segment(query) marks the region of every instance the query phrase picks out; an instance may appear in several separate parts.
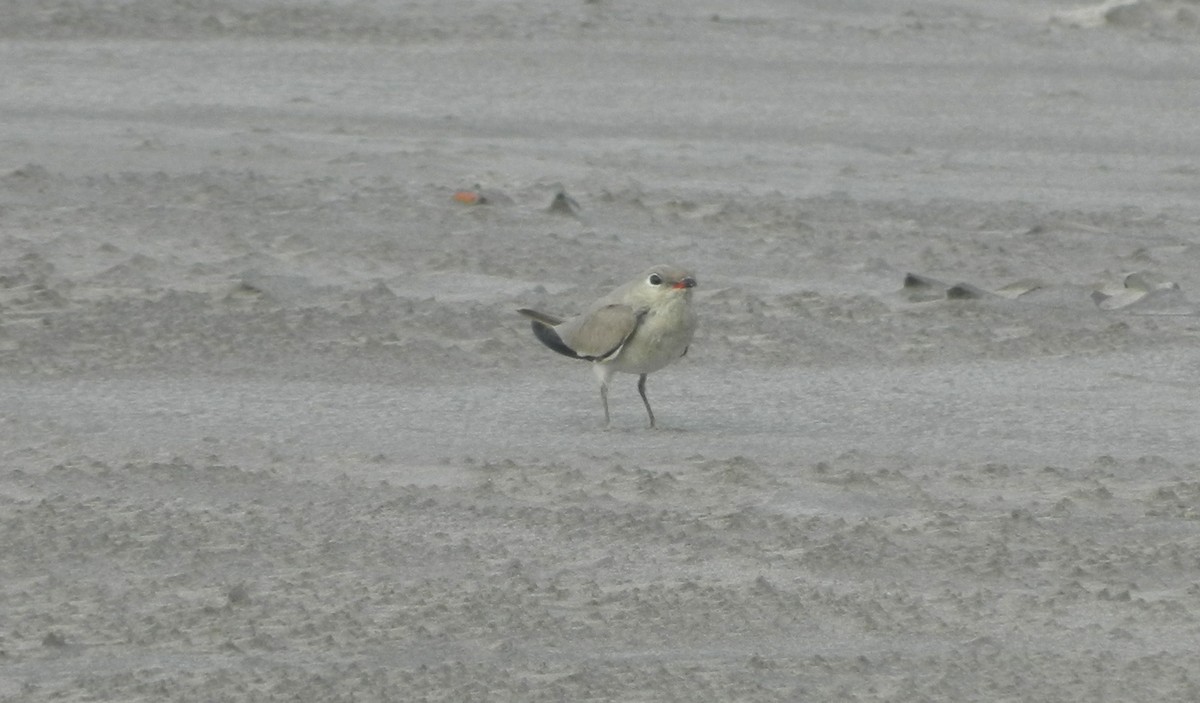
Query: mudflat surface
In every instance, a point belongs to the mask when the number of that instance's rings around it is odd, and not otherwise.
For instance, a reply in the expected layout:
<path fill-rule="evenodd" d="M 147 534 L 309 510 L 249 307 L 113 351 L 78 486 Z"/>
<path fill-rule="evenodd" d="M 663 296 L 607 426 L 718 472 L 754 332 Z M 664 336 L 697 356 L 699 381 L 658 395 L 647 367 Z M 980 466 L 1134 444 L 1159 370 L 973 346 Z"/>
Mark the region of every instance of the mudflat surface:
<path fill-rule="evenodd" d="M 1193 2 L 756 2 L 194 2 L 19 0 L 0 10 L 0 553 L 0 701 L 63 701 L 676 701 L 1192 701 L 1200 697 L 1200 315 L 1200 7 Z M 615 379 L 607 431 L 590 370 L 540 347 L 516 307 L 569 314 L 658 261 L 694 269 L 701 327 L 688 356 L 648 380 L 660 429 L 648 431 L 632 375 Z M 559 191 L 579 205 L 572 213 L 548 209 Z M 456 201 L 458 190 L 483 192 L 485 205 Z"/>

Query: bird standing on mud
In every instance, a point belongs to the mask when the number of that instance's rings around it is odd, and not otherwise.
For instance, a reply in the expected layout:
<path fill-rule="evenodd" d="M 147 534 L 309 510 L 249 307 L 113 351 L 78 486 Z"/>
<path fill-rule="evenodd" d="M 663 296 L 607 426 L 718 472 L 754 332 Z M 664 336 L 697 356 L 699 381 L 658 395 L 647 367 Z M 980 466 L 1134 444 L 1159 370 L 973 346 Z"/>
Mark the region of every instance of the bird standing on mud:
<path fill-rule="evenodd" d="M 686 354 L 697 325 L 697 319 L 691 305 L 692 290 L 696 285 L 696 277 L 682 268 L 661 264 L 647 270 L 638 278 L 620 287 L 598 300 L 582 315 L 565 319 L 528 309 L 517 311 L 531 319 L 533 332 L 541 342 L 554 351 L 569 357 L 593 362 L 593 370 L 599 382 L 606 427 L 610 423 L 607 396 L 608 384 L 615 372 L 639 374 L 638 389 L 647 411 L 651 428 L 655 427 L 655 418 L 646 395 L 645 387 L 647 375 L 664 367 Z"/>

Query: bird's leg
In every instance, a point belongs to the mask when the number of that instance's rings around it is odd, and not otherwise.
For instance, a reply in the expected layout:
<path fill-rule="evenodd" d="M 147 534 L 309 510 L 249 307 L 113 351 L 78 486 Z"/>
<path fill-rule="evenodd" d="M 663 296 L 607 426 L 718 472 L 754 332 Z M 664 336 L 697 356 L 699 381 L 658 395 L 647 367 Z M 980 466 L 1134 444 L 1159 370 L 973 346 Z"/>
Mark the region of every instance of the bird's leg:
<path fill-rule="evenodd" d="M 608 428 L 610 418 L 608 404 L 608 384 L 612 377 L 613 371 L 609 365 L 602 363 L 593 363 L 592 368 L 593 372 L 600 387 L 600 393 L 602 404 L 604 411 L 604 427 Z"/>
<path fill-rule="evenodd" d="M 645 405 L 649 418 L 650 428 L 655 428 L 655 419 L 646 395 L 645 387 L 647 376 L 647 374 L 641 374 L 638 383 L 638 390 Z"/>
<path fill-rule="evenodd" d="M 604 427 L 608 428 L 610 421 L 607 394 L 608 387 L 607 382 L 602 381 L 600 384 L 600 392 L 604 413 Z"/>

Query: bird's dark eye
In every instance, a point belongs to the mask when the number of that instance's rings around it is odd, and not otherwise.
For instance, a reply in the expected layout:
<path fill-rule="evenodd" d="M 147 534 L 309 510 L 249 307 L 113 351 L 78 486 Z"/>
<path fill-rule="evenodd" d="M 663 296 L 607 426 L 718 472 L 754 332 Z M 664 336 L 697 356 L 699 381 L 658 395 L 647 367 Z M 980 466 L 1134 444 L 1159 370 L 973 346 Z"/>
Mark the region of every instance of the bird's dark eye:
<path fill-rule="evenodd" d="M 648 278 L 648 283 L 653 286 L 658 286 L 662 284 L 663 280 L 661 276 L 656 273 L 652 273 Z"/>

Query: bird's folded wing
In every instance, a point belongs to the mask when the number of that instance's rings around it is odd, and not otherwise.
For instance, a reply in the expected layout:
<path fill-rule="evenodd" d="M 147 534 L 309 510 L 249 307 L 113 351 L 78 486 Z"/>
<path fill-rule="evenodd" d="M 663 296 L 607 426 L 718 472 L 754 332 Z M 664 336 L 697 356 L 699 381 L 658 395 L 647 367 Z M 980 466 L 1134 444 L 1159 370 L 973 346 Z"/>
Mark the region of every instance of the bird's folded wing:
<path fill-rule="evenodd" d="M 610 304 L 596 309 L 584 315 L 566 322 L 558 330 L 564 343 L 582 357 L 594 360 L 604 360 L 617 353 L 637 328 L 641 318 L 630 306 L 619 304 Z"/>

